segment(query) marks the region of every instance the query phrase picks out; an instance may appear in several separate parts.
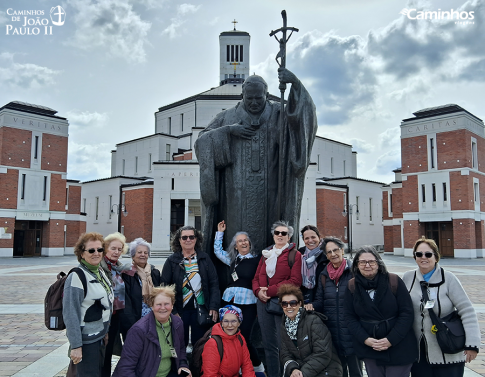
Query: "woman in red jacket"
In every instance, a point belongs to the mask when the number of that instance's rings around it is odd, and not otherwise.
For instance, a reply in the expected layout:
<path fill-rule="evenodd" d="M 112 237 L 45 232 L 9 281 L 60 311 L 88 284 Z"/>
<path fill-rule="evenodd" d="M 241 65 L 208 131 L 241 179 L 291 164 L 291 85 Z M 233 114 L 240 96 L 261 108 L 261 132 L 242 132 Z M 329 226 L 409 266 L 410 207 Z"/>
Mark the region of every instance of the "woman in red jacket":
<path fill-rule="evenodd" d="M 278 288 L 283 284 L 292 284 L 299 288 L 302 284 L 302 276 L 301 269 L 302 257 L 301 253 L 297 252 L 295 243 L 289 243 L 293 233 L 293 228 L 287 222 L 281 221 L 277 221 L 272 226 L 271 230 L 275 244 L 262 251 L 263 256 L 260 261 L 252 283 L 253 292 L 258 298 L 257 307 L 258 321 L 260 325 L 263 345 L 265 352 L 266 369 L 268 377 L 281 377 L 280 371 L 279 352 L 281 318 L 283 312 L 278 302 L 277 293 Z M 271 299 L 276 306 L 279 307 L 280 313 L 275 315 L 271 310 L 267 312 L 267 304 Z"/>
<path fill-rule="evenodd" d="M 228 305 L 218 311 L 221 322 L 213 326 L 211 336 L 217 335 L 221 338 L 223 346 L 223 357 L 221 362 L 221 360 L 216 341 L 214 338 L 209 339 L 205 345 L 202 355 L 202 375 L 205 377 L 239 377 L 239 370 L 241 370 L 243 377 L 255 377 L 255 373 L 252 364 L 246 342 L 239 330 L 240 325 L 242 321 L 242 313 L 240 309 L 232 305 Z"/>

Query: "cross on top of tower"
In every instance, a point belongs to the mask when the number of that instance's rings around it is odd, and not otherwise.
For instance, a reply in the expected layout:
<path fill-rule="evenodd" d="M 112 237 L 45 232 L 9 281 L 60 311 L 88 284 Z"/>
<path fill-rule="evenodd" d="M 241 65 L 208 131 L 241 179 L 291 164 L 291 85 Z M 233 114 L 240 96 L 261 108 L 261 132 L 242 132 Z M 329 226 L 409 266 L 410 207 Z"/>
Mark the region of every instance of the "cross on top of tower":
<path fill-rule="evenodd" d="M 239 22 L 234 19 L 231 23 L 235 24 L 234 25 L 234 30 L 236 30 L 236 23 L 237 23 Z"/>

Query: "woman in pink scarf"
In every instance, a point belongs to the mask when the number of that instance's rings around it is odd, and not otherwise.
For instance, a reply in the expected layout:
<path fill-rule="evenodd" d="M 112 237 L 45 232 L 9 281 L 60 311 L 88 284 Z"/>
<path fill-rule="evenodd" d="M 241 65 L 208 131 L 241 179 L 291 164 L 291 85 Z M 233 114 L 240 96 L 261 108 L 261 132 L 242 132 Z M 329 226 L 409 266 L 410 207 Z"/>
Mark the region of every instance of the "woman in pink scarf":
<path fill-rule="evenodd" d="M 362 377 L 362 363 L 356 356 L 353 349 L 353 338 L 345 322 L 343 312 L 345 294 L 346 294 L 348 281 L 353 278 L 351 270 L 352 262 L 344 258 L 344 243 L 339 239 L 335 237 L 327 237 L 323 239 L 321 247 L 325 252 L 329 262 L 320 275 L 317 284 L 318 284 L 316 296 L 313 305 L 314 309 L 326 315 L 328 319 L 326 324 L 332 336 L 332 340 L 340 359 L 343 370 L 343 377 Z"/>

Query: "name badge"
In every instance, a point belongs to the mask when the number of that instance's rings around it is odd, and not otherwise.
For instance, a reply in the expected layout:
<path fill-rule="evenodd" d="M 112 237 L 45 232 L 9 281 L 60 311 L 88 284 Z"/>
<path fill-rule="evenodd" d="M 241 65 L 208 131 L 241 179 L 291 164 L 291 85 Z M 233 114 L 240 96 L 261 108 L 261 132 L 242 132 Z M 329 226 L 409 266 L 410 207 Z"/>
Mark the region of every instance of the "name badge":
<path fill-rule="evenodd" d="M 177 358 L 177 355 L 176 350 L 172 347 L 171 349 L 170 347 L 171 357 L 173 358 Z"/>
<path fill-rule="evenodd" d="M 238 280 L 238 276 L 236 272 L 233 272 L 231 275 L 231 276 L 233 279 L 233 281 L 237 281 Z"/>
<path fill-rule="evenodd" d="M 435 302 L 434 300 L 431 300 L 427 301 L 425 305 L 425 309 L 430 309 L 434 307 Z"/>

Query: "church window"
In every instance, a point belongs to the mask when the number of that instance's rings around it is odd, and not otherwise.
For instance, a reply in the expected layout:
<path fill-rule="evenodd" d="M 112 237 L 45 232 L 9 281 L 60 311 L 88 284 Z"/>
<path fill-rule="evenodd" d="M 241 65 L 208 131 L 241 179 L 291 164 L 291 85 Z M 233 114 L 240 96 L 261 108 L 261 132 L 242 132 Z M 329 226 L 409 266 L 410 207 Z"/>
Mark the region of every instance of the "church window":
<path fill-rule="evenodd" d="M 240 60 L 238 61 L 243 62 L 243 45 L 238 46 L 240 47 Z"/>
<path fill-rule="evenodd" d="M 135 156 L 135 174 L 139 173 L 138 172 L 138 156 Z"/>
<path fill-rule="evenodd" d="M 372 198 L 369 198 L 369 221 L 371 221 L 372 223 L 373 219 L 372 206 Z"/>
<path fill-rule="evenodd" d="M 234 45 L 231 45 L 231 62 L 235 61 L 234 60 Z"/>
<path fill-rule="evenodd" d="M 238 62 L 239 60 L 239 46 L 236 45 L 235 48 L 235 61 Z"/>
<path fill-rule="evenodd" d="M 229 62 L 230 60 L 230 45 L 225 46 L 227 47 L 226 52 L 226 61 Z"/>
<path fill-rule="evenodd" d="M 181 132 L 183 132 L 184 120 L 184 115 L 183 112 L 180 116 L 181 130 Z"/>
<path fill-rule="evenodd" d="M 125 159 L 123 159 L 122 162 L 122 175 L 126 174 L 125 173 Z"/>
<path fill-rule="evenodd" d="M 98 220 L 99 214 L 99 197 L 96 197 L 95 200 L 95 220 Z"/>
<path fill-rule="evenodd" d="M 168 134 L 171 135 L 172 133 L 171 128 L 172 130 L 172 121 L 171 117 L 168 117 Z"/>

